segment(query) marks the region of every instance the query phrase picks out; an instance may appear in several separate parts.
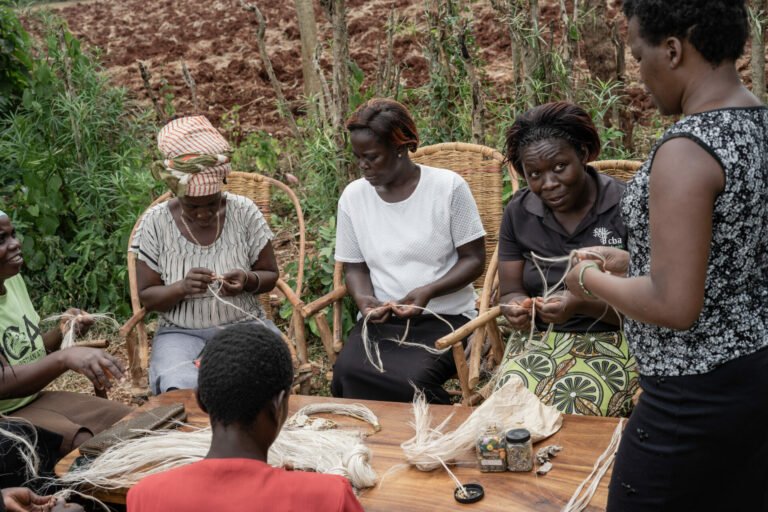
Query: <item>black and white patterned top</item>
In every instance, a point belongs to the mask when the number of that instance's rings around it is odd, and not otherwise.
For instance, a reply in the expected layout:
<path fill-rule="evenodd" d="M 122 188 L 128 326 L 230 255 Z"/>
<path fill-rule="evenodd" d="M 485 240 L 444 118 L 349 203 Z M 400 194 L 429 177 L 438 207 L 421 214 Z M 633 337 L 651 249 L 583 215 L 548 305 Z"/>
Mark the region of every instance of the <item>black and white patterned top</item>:
<path fill-rule="evenodd" d="M 160 275 L 164 284 L 169 285 L 183 279 L 189 270 L 196 267 L 209 269 L 219 275 L 237 269 L 250 269 L 257 260 L 263 248 L 273 238 L 273 234 L 259 209 L 250 198 L 224 192 L 226 200 L 226 211 L 220 235 L 213 244 L 203 247 L 192 242 L 183 236 L 172 216 L 168 202 L 161 203 L 149 209 L 143 216 L 132 241 L 130 250 L 152 270 Z M 242 310 L 263 320 L 265 315 L 255 293 L 242 293 L 233 297 L 226 297 L 225 301 L 237 307 L 232 307 L 217 300 L 210 291 L 186 298 L 168 310 L 159 314 L 159 326 L 172 326 L 188 329 L 203 329 L 250 319 Z"/>
<path fill-rule="evenodd" d="M 628 246 L 631 261 L 629 275 L 633 277 L 650 274 L 649 182 L 650 168 L 657 150 L 667 140 L 677 137 L 688 137 L 710 153 L 724 169 L 725 187 L 714 204 L 711 247 L 706 278 L 705 298 L 702 311 L 696 323 L 688 330 L 680 331 L 626 319 L 626 333 L 642 374 L 675 376 L 705 373 L 730 360 L 753 353 L 768 345 L 768 107 L 752 107 L 715 110 L 689 116 L 672 126 L 654 147 L 647 160 L 627 187 L 622 202 L 622 214 L 628 230 Z"/>

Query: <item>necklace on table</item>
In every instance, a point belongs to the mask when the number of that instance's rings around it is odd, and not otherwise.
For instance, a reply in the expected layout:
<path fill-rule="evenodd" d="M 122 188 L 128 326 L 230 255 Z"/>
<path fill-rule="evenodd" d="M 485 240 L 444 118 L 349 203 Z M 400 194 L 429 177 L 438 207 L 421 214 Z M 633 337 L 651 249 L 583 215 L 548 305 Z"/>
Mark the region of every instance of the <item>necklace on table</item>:
<path fill-rule="evenodd" d="M 214 238 L 213 242 L 207 245 L 203 245 L 195 236 L 187 223 L 184 218 L 184 213 L 182 207 L 180 214 L 180 218 L 182 223 L 193 240 L 194 242 L 202 248 L 208 248 L 215 244 L 219 237 L 220 233 L 220 203 L 217 209 L 216 218 L 216 234 Z"/>

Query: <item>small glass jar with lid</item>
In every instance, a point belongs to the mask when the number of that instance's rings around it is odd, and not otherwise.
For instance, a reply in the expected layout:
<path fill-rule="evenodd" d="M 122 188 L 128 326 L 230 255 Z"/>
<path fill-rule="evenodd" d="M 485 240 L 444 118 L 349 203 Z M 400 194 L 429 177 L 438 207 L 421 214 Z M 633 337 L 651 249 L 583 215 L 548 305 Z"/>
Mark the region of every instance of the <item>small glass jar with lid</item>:
<path fill-rule="evenodd" d="M 533 455 L 531 438 L 529 430 L 520 428 L 507 431 L 505 438 L 506 443 L 507 463 L 507 470 L 517 472 L 524 472 L 533 470 Z"/>
<path fill-rule="evenodd" d="M 479 435 L 476 445 L 478 465 L 481 472 L 502 472 L 506 471 L 506 461 L 505 438 L 502 432 L 498 429 L 496 425 L 491 425 Z"/>

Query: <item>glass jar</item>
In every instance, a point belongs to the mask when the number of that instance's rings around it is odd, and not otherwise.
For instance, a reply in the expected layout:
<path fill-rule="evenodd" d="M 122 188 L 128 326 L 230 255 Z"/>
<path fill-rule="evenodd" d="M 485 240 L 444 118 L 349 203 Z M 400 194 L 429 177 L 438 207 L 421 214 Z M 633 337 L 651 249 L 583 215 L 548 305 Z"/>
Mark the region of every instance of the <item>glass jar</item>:
<path fill-rule="evenodd" d="M 481 472 L 502 472 L 506 471 L 506 461 L 505 438 L 500 432 L 496 425 L 491 425 L 479 435 L 476 445 L 478 465 Z"/>
<path fill-rule="evenodd" d="M 507 457 L 507 470 L 517 472 L 524 472 L 533 470 L 533 455 L 531 438 L 529 430 L 523 429 L 512 429 L 506 432 L 505 440 Z"/>

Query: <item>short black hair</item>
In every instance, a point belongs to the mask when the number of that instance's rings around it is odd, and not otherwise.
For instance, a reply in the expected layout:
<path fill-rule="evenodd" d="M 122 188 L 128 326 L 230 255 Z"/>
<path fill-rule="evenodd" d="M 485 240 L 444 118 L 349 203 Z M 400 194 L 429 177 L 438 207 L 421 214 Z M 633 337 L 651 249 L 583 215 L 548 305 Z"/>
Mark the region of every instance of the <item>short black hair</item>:
<path fill-rule="evenodd" d="M 200 368 L 198 379 L 198 393 L 200 401 L 213 422 L 219 422 L 225 425 L 236 424 L 248 425 L 252 423 L 265 405 L 280 392 L 289 389 L 293 380 L 293 368 L 289 350 L 280 336 L 266 327 L 246 323 L 230 326 L 215 335 L 206 345 L 201 355 Z"/>
<path fill-rule="evenodd" d="M 749 24 L 745 0 L 624 0 L 623 11 L 628 20 L 636 16 L 639 23 L 641 36 L 651 44 L 658 45 L 665 37 L 676 37 L 682 40 L 687 39 L 706 60 L 715 66 L 726 60 L 736 60 L 743 54 L 745 44 L 749 36 Z"/>
<path fill-rule="evenodd" d="M 345 124 L 348 131 L 367 129 L 372 131 L 380 141 L 393 148 L 398 149 L 405 144 L 410 152 L 416 152 L 419 142 L 419 138 L 415 122 L 407 108 L 396 100 L 385 98 L 372 98 L 358 107 L 350 116 Z"/>
<path fill-rule="evenodd" d="M 518 116 L 512 126 L 507 130 L 505 146 L 505 158 L 521 176 L 525 173 L 522 167 L 521 155 L 524 148 L 533 143 L 548 139 L 559 139 L 568 142 L 579 155 L 587 161 L 594 161 L 600 153 L 601 145 L 598 132 L 589 114 L 582 108 L 572 103 L 560 101 L 537 106 Z"/>

